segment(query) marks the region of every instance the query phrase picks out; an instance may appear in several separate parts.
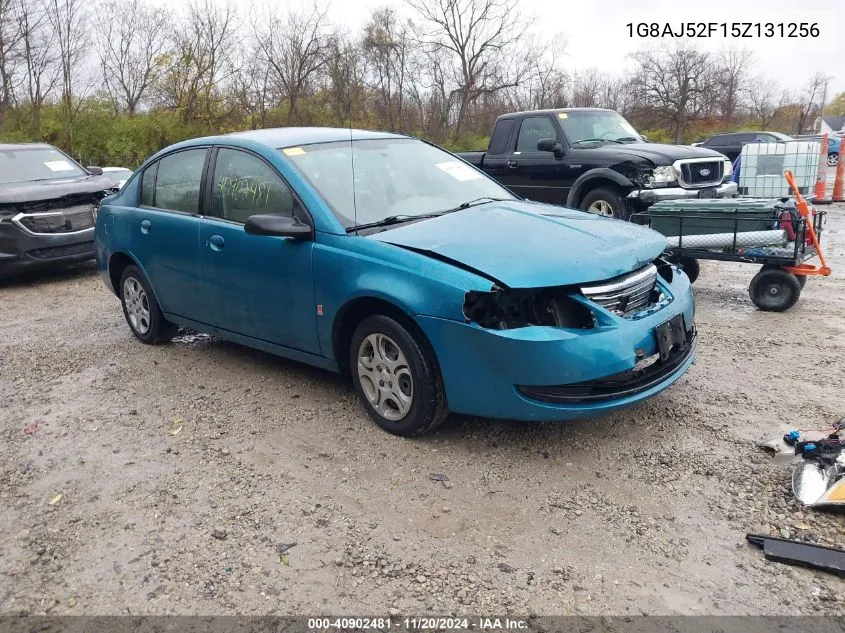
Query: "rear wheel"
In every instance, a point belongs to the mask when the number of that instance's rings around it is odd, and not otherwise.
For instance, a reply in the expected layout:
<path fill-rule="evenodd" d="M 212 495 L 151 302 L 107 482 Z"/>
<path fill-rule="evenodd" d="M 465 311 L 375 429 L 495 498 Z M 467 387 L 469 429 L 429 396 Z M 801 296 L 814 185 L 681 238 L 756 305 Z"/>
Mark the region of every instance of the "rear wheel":
<path fill-rule="evenodd" d="M 766 311 L 782 312 L 794 306 L 800 296 L 802 286 L 797 276 L 780 268 L 773 268 L 763 267 L 754 277 L 749 286 L 749 294 L 753 303 L 761 310 Z"/>
<path fill-rule="evenodd" d="M 828 166 L 837 166 L 839 158 L 838 153 L 831 153 L 829 154 L 828 155 L 827 162 Z"/>
<path fill-rule="evenodd" d="M 119 283 L 120 298 L 125 318 L 133 333 L 142 342 L 150 344 L 156 344 L 168 341 L 174 336 L 178 327 L 165 319 L 149 284 L 141 270 L 136 265 L 128 265 L 123 272 Z"/>
<path fill-rule="evenodd" d="M 623 220 L 627 220 L 630 214 L 625 200 L 621 194 L 615 189 L 601 187 L 588 192 L 581 202 L 581 209 L 591 213 L 608 217 L 612 217 Z"/>
<path fill-rule="evenodd" d="M 372 419 L 384 430 L 400 436 L 411 436 L 423 434 L 441 423 L 448 415 L 445 393 L 436 359 L 427 342 L 392 318 L 384 315 L 372 315 L 363 320 L 354 331 L 349 349 L 351 373 L 355 387 L 363 406 Z"/>

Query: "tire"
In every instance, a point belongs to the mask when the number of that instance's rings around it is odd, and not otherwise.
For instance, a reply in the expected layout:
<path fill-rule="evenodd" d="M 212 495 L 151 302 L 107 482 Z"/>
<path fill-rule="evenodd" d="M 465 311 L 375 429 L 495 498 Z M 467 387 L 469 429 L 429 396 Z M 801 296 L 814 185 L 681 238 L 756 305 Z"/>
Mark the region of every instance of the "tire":
<path fill-rule="evenodd" d="M 749 286 L 749 294 L 754 305 L 763 311 L 782 312 L 794 306 L 800 297 L 801 289 L 801 284 L 797 276 L 782 269 L 763 267 L 754 277 Z"/>
<path fill-rule="evenodd" d="M 838 162 L 839 158 L 838 153 L 829 153 L 827 159 L 827 165 L 832 167 L 838 165 Z"/>
<path fill-rule="evenodd" d="M 696 258 L 680 256 L 672 259 L 672 262 L 680 266 L 689 279 L 690 283 L 694 283 L 700 275 L 700 266 L 699 262 Z"/>
<path fill-rule="evenodd" d="M 351 339 L 349 354 L 351 374 L 356 391 L 364 408 L 376 424 L 386 431 L 399 436 L 409 437 L 424 434 L 442 422 L 448 415 L 445 393 L 439 368 L 428 342 L 411 332 L 393 318 L 383 315 L 373 315 L 364 319 L 356 328 Z"/>
<path fill-rule="evenodd" d="M 147 279 L 138 267 L 134 265 L 129 265 L 124 270 L 121 276 L 119 286 L 119 295 L 125 318 L 132 332 L 137 339 L 147 344 L 160 344 L 168 341 L 176 334 L 177 326 L 167 321 L 163 315 Z"/>
<path fill-rule="evenodd" d="M 582 200 L 580 205 L 580 209 L 593 213 L 628 221 L 630 213 L 626 202 L 621 193 L 616 190 L 609 188 L 598 188 L 588 192 Z"/>
<path fill-rule="evenodd" d="M 795 275 L 802 289 L 803 289 L 806 283 L 807 279 L 807 275 Z M 781 270 L 781 266 L 771 265 L 763 265 L 763 269 Z"/>

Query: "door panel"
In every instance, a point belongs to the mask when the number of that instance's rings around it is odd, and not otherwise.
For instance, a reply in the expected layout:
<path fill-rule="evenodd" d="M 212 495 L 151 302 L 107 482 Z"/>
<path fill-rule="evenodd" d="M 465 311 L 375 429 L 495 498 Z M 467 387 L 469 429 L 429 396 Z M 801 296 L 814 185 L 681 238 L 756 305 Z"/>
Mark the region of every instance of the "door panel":
<path fill-rule="evenodd" d="M 219 148 L 214 163 L 210 216 L 201 221 L 200 240 L 202 271 L 206 284 L 210 318 L 217 327 L 276 344 L 312 353 L 320 353 L 317 336 L 312 267 L 313 241 L 271 236 L 250 235 L 245 232 L 243 224 L 250 215 L 273 213 L 291 215 L 300 213 L 300 203 L 287 184 L 275 170 L 257 156 L 240 150 Z"/>
<path fill-rule="evenodd" d="M 200 220 L 198 214 L 203 171 L 208 152 L 208 148 L 197 148 L 169 154 L 147 168 L 142 176 L 141 206 L 131 218 L 131 251 L 146 272 L 163 312 L 203 322 L 206 311 L 206 305 L 202 290 L 202 274 L 200 264 Z"/>
<path fill-rule="evenodd" d="M 508 155 L 505 168 L 509 181 L 509 185 L 517 194 L 533 200 L 561 205 L 565 200 L 565 189 L 562 185 L 566 175 L 566 167 L 563 160 L 555 157 L 553 153 L 537 151 L 537 144 L 541 139 L 548 138 L 560 139 L 557 128 L 551 117 L 544 116 L 524 117 L 520 124 L 514 151 Z"/>

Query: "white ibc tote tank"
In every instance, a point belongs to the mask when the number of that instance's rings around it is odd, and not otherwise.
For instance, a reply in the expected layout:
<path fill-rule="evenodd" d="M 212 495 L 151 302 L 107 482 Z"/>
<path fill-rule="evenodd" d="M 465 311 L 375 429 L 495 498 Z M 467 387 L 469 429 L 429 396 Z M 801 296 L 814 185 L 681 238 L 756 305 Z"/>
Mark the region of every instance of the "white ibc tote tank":
<path fill-rule="evenodd" d="M 802 195 L 811 195 L 816 182 L 819 167 L 821 144 L 817 141 L 794 140 L 796 141 L 761 143 L 749 143 L 742 147 L 739 180 L 739 195 L 744 196 L 766 198 L 791 197 L 791 191 L 784 177 L 784 171 L 792 170 Z"/>

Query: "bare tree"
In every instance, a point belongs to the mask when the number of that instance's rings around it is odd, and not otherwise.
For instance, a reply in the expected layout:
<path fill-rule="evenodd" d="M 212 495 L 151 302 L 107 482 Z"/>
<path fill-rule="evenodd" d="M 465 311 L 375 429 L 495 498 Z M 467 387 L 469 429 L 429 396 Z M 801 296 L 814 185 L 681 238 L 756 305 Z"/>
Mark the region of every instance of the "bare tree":
<path fill-rule="evenodd" d="M 758 119 L 762 128 L 770 127 L 777 114 L 789 101 L 789 93 L 775 82 L 766 77 L 758 76 L 751 80 L 746 89 L 747 98 L 751 114 Z"/>
<path fill-rule="evenodd" d="M 509 103 L 511 109 L 524 110 L 546 109 L 567 106 L 566 94 L 572 80 L 559 65 L 559 61 L 564 55 L 567 40 L 561 35 L 553 37 L 550 43 L 544 46 L 538 45 L 528 70 L 526 79 L 508 92 L 510 96 Z"/>
<path fill-rule="evenodd" d="M 448 70 L 451 75 L 450 103 L 454 102 L 457 111 L 453 131 L 455 139 L 461 134 L 469 106 L 483 95 L 490 95 L 518 85 L 525 79 L 530 66 L 533 51 L 528 51 L 524 38 L 531 22 L 523 18 L 515 0 L 408 0 L 408 4 L 415 10 L 422 22 L 418 38 L 423 45 L 436 56 L 448 58 L 452 65 Z"/>
<path fill-rule="evenodd" d="M 327 64 L 331 51 L 330 33 L 326 18 L 327 10 L 315 5 L 306 11 L 289 10 L 287 14 L 281 17 L 273 12 L 273 5 L 269 5 L 264 25 L 253 25 L 265 61 L 271 67 L 271 75 L 288 101 L 288 122 L 297 121 L 299 100 L 305 96 Z"/>
<path fill-rule="evenodd" d="M 822 96 L 827 84 L 828 78 L 824 73 L 816 72 L 800 93 L 801 97 L 797 101 L 800 106 L 799 113 L 794 123 L 793 132 L 797 134 L 803 133 L 808 126 L 808 122 L 811 122 L 811 117 L 816 115 L 819 108 L 818 103 Z"/>
<path fill-rule="evenodd" d="M 180 22 L 172 35 L 172 48 L 164 56 L 163 63 L 167 64 L 167 70 L 159 80 L 159 91 L 167 104 L 179 111 L 183 121 L 191 121 L 199 118 L 208 120 L 213 117 L 218 89 L 230 77 L 225 73 L 232 70 L 227 61 L 236 45 L 237 26 L 233 7 L 230 3 L 222 4 L 209 0 L 196 0 L 188 6 L 186 18 Z"/>
<path fill-rule="evenodd" d="M 142 0 L 107 0 L 98 10 L 100 35 L 98 52 L 105 85 L 115 101 L 127 109 L 130 115 L 134 115 L 140 103 L 161 72 L 161 55 L 165 51 L 168 41 L 170 15 L 163 9 L 146 6 Z"/>
<path fill-rule="evenodd" d="M 32 133 L 35 138 L 41 137 L 41 114 L 44 104 L 59 83 L 61 72 L 58 57 L 55 51 L 55 34 L 48 21 L 45 6 L 26 0 L 16 0 L 14 17 L 21 40 L 20 47 L 25 79 L 26 95 L 31 112 L 31 123 Z"/>
<path fill-rule="evenodd" d="M 365 27 L 362 48 L 371 76 L 370 88 L 376 93 L 377 110 L 380 116 L 387 120 L 387 126 L 389 130 L 405 129 L 405 104 L 408 85 L 413 79 L 410 70 L 413 54 L 413 49 L 409 27 L 401 22 L 397 12 L 390 8 L 383 8 L 374 11 Z"/>
<path fill-rule="evenodd" d="M 86 39 L 86 2 L 82 0 L 46 0 L 46 15 L 55 37 L 61 74 L 61 84 L 62 88 L 61 103 L 66 127 L 68 151 L 72 151 L 73 145 L 74 101 L 74 89 L 81 63 L 84 59 Z"/>
<path fill-rule="evenodd" d="M 708 103 L 711 96 L 712 76 L 713 65 L 708 53 L 696 50 L 685 43 L 679 43 L 673 49 L 645 50 L 634 53 L 631 57 L 639 64 L 635 85 L 642 103 L 653 110 L 663 122 L 670 126 L 676 143 L 683 142 L 688 121 L 696 117 Z"/>
<path fill-rule="evenodd" d="M 713 100 L 718 109 L 720 115 L 726 124 L 730 124 L 735 118 L 741 99 L 747 88 L 749 80 L 749 71 L 754 63 L 753 53 L 746 49 L 729 48 L 722 51 L 715 60 L 715 68 Z"/>
<path fill-rule="evenodd" d="M 13 0 L 0 0 L 0 126 L 4 122 L 8 112 L 11 108 L 13 100 L 13 73 L 19 54 L 20 33 L 14 18 L 14 5 Z"/>

